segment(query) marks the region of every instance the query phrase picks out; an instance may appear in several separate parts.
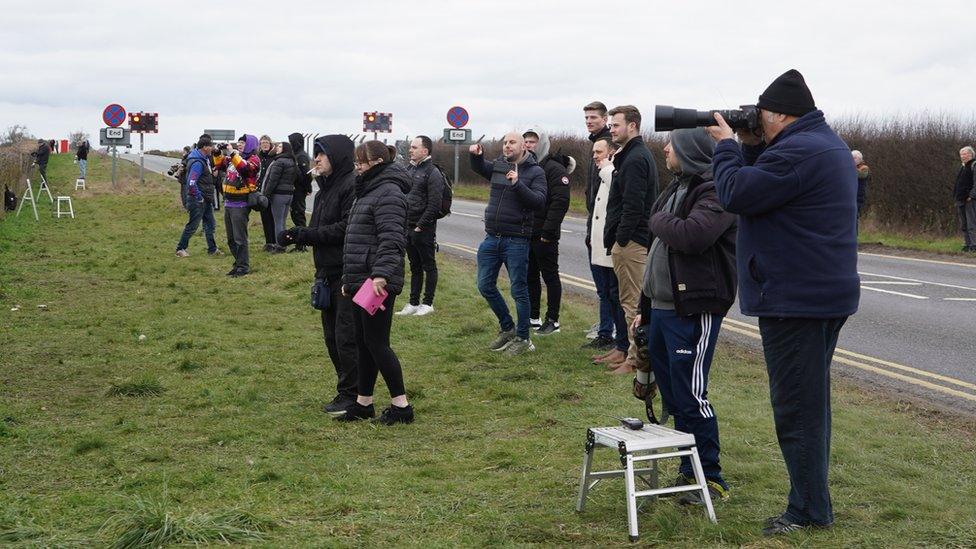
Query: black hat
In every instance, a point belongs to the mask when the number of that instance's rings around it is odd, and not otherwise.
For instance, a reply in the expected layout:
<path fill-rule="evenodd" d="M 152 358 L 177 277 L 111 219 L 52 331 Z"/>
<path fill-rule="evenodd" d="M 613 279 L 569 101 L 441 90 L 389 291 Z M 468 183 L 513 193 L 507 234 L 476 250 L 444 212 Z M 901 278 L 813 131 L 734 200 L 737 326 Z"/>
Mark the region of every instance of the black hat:
<path fill-rule="evenodd" d="M 802 116 L 817 109 L 816 108 L 812 95 L 801 73 L 793 68 L 781 75 L 773 81 L 759 97 L 757 106 L 762 109 L 778 113 L 795 116 Z"/>
<path fill-rule="evenodd" d="M 204 133 L 199 139 L 197 143 L 197 148 L 199 149 L 208 146 L 212 146 L 213 144 L 212 138 L 208 135 Z"/>

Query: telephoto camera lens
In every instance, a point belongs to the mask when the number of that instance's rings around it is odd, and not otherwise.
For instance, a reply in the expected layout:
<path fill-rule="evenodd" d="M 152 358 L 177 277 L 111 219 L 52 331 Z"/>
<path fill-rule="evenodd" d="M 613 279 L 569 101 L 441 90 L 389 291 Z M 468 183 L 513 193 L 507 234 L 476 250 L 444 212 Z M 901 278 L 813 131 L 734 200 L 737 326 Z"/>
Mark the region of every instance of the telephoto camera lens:
<path fill-rule="evenodd" d="M 655 131 L 670 131 L 676 129 L 717 126 L 713 113 L 720 113 L 732 129 L 756 129 L 759 123 L 758 110 L 755 105 L 743 105 L 740 109 L 699 111 L 695 109 L 677 108 L 667 105 L 656 105 L 655 110 Z"/>

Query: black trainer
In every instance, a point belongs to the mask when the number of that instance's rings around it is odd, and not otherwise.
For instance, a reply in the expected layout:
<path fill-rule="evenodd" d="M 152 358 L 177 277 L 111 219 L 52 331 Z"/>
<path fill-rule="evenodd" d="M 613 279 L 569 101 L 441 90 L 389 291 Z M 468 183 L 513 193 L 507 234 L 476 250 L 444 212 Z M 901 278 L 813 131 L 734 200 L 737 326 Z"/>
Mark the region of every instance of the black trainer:
<path fill-rule="evenodd" d="M 336 416 L 345 414 L 348 407 L 357 400 L 353 397 L 339 394 L 335 396 L 330 403 L 326 404 L 323 408 L 324 412 L 330 415 Z"/>
<path fill-rule="evenodd" d="M 782 515 L 774 517 L 771 517 L 765 520 L 762 531 L 763 536 L 773 536 L 787 534 L 797 531 L 807 529 L 827 529 L 832 527 L 832 523 L 828 524 L 813 524 L 815 523 L 802 524 L 796 523 Z"/>
<path fill-rule="evenodd" d="M 235 266 L 227 273 L 226 272 L 226 276 L 234 276 L 237 272 L 239 269 L 239 268 Z"/>
<path fill-rule="evenodd" d="M 560 326 L 558 322 L 547 319 L 536 331 L 537 334 L 542 336 L 560 332 Z"/>
<path fill-rule="evenodd" d="M 677 477 L 673 483 L 667 487 L 674 487 L 685 486 L 689 485 L 694 484 L 695 480 L 693 478 L 685 476 L 684 474 L 679 473 Z M 678 493 L 666 493 L 668 494 L 663 494 L 657 497 L 665 498 L 675 497 Z"/>
<path fill-rule="evenodd" d="M 400 407 L 392 405 L 383 410 L 381 415 L 376 421 L 385 425 L 392 425 L 398 423 L 408 424 L 414 422 L 414 412 L 412 406 Z"/>
<path fill-rule="evenodd" d="M 580 346 L 583 349 L 609 350 L 614 346 L 614 339 L 607 337 L 599 336 Z"/>
<path fill-rule="evenodd" d="M 249 273 L 248 269 L 241 268 L 237 268 L 231 273 L 229 273 L 229 276 L 233 278 L 241 277 L 245 276 Z"/>
<path fill-rule="evenodd" d="M 351 421 L 371 419 L 375 416 L 375 409 L 373 405 L 364 406 L 354 401 L 347 406 L 344 413 L 340 415 L 337 415 L 333 418 L 338 421 Z"/>

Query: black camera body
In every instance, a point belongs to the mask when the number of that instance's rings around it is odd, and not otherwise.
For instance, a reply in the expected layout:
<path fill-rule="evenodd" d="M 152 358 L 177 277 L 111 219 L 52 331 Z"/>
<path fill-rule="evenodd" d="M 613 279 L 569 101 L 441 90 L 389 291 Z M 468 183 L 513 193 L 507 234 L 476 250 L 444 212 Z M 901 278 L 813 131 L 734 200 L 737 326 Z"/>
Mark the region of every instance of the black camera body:
<path fill-rule="evenodd" d="M 642 349 L 646 349 L 648 345 L 648 340 L 647 329 L 649 328 L 649 324 L 646 324 L 639 326 L 634 329 L 634 344 L 637 348 Z"/>
<path fill-rule="evenodd" d="M 734 130 L 743 129 L 754 130 L 759 128 L 759 109 L 754 105 L 742 105 L 739 109 L 698 111 L 694 109 L 684 109 L 666 105 L 655 105 L 655 131 L 670 131 L 676 129 L 717 126 L 717 123 L 714 118 L 714 113 L 719 113 Z"/>

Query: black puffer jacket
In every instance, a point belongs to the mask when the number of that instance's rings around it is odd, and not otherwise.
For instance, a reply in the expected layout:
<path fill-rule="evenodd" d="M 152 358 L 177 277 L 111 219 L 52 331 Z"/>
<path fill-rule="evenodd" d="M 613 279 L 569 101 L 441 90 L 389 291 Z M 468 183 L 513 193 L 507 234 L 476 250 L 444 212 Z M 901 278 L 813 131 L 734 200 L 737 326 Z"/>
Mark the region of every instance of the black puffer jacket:
<path fill-rule="evenodd" d="M 416 227 L 427 229 L 434 224 L 440 211 L 442 201 L 445 182 L 440 170 L 435 166 L 432 159 L 428 159 L 415 166 L 410 165 L 407 169 L 413 183 L 407 196 L 408 209 L 407 218 L 411 230 Z"/>
<path fill-rule="evenodd" d="M 289 134 L 288 139 L 294 153 L 298 166 L 298 176 L 295 185 L 295 190 L 297 194 L 307 195 L 312 192 L 312 178 L 309 172 L 311 160 L 308 154 L 304 149 L 304 136 L 300 133 L 296 133 Z"/>
<path fill-rule="evenodd" d="M 956 202 L 963 203 L 969 198 L 976 199 L 976 185 L 974 185 L 974 166 L 976 166 L 976 160 L 969 160 L 966 164 L 961 166 L 953 189 L 953 196 Z"/>
<path fill-rule="evenodd" d="M 407 208 L 406 193 L 410 188 L 410 179 L 405 169 L 399 164 L 388 162 L 371 168 L 357 178 L 355 186 L 356 199 L 349 214 L 343 250 L 343 284 L 347 295 L 354 295 L 367 278 L 381 277 L 387 281 L 386 291 L 395 296 L 402 291 L 404 282 L 404 257 L 406 241 L 406 216 Z"/>
<path fill-rule="evenodd" d="M 570 183 L 568 167 L 570 163 L 568 155 L 547 155 L 540 163 L 546 175 L 547 189 L 547 196 L 544 208 L 535 212 L 532 237 L 537 238 L 541 237 L 551 242 L 558 241 L 561 234 L 561 225 L 570 205 Z"/>
<path fill-rule="evenodd" d="M 609 251 L 615 243 L 625 247 L 631 240 L 646 248 L 651 244 L 648 240 L 649 220 L 651 209 L 659 193 L 658 174 L 654 158 L 641 137 L 637 136 L 626 143 L 614 156 L 613 163 L 615 168 L 607 204 L 607 214 L 604 235 L 604 245 Z"/>
<path fill-rule="evenodd" d="M 35 160 L 38 165 L 45 165 L 48 163 L 51 152 L 51 147 L 47 141 L 40 141 L 37 149 L 32 154 Z"/>
<path fill-rule="evenodd" d="M 325 135 L 315 140 L 315 151 L 325 152 L 334 171 L 329 177 L 318 177 L 319 190 L 315 197 L 309 227 L 300 228 L 296 237 L 297 244 L 311 244 L 313 248 L 313 257 L 316 269 L 316 277 L 332 281 L 340 280 L 343 272 L 343 247 L 346 231 L 348 216 L 355 198 L 355 187 L 356 177 L 353 165 L 354 144 L 346 135 Z"/>
<path fill-rule="evenodd" d="M 295 184 L 298 174 L 296 163 L 291 156 L 282 154 L 276 157 L 268 168 L 264 181 L 263 193 L 268 196 L 275 194 L 293 195 L 295 190 Z"/>
<path fill-rule="evenodd" d="M 484 215 L 485 229 L 488 234 L 498 236 L 521 237 L 527 238 L 531 236 L 534 217 L 533 212 L 545 208 L 547 193 L 547 185 L 544 171 L 536 162 L 533 154 L 527 154 L 518 166 L 518 179 L 514 185 L 506 178 L 508 162 L 501 158 L 495 161 L 488 161 L 481 155 L 470 154 L 470 160 L 472 169 L 490 181 L 491 185 L 489 200 Z"/>
<path fill-rule="evenodd" d="M 260 161 L 260 166 L 258 174 L 257 183 L 259 189 L 262 189 L 265 180 L 269 172 L 270 165 L 274 161 L 275 157 L 274 145 L 267 153 L 258 149 L 257 154 Z"/>

